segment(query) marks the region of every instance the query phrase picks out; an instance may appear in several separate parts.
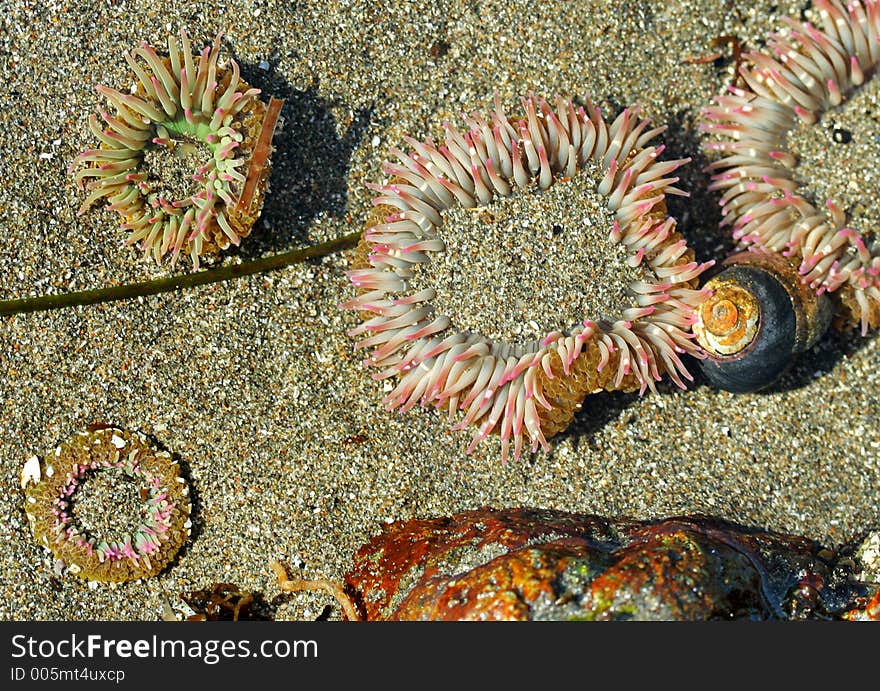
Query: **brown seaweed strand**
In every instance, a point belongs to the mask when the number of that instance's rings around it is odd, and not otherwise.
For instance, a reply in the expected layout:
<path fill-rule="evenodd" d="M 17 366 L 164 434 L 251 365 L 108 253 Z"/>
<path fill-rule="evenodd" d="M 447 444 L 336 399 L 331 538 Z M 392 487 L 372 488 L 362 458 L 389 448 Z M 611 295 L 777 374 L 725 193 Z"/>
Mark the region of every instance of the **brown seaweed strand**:
<path fill-rule="evenodd" d="M 271 150 L 271 143 L 284 101 L 275 97 L 271 97 L 254 150 L 244 187 L 237 205 L 239 212 L 246 214 L 250 214 L 252 203 L 260 178 L 264 173 Z"/>
<path fill-rule="evenodd" d="M 48 295 L 0 301 L 0 316 L 19 314 L 85 305 L 96 304 L 157 294 L 228 280 L 277 269 L 355 247 L 362 234 L 358 231 L 317 245 L 268 256 L 239 264 L 223 266 L 214 269 L 148 281 L 61 294 Z"/>

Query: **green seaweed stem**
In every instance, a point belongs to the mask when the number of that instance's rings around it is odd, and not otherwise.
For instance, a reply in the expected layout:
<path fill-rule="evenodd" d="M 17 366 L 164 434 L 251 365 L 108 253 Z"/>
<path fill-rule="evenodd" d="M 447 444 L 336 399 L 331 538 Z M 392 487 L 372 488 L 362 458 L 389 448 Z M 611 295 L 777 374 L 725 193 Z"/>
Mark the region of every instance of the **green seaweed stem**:
<path fill-rule="evenodd" d="M 141 282 L 68 293 L 54 294 L 0 301 L 0 316 L 12 315 L 128 299 L 174 291 L 206 284 L 225 281 L 267 271 L 271 271 L 354 247 L 361 237 L 361 230 L 319 244 L 240 263 L 192 273 Z"/>

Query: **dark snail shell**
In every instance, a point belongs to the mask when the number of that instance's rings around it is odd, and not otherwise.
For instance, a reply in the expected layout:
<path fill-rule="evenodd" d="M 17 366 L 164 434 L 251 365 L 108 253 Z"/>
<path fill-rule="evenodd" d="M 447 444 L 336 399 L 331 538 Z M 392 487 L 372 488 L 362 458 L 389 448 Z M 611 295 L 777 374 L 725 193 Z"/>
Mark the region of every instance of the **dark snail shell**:
<path fill-rule="evenodd" d="M 801 281 L 795 266 L 779 255 L 750 251 L 733 255 L 724 262 L 724 269 L 705 285 L 714 292 L 698 309 L 698 322 L 693 326 L 698 341 L 709 356 L 700 363 L 703 374 L 713 385 L 731 392 L 752 392 L 766 388 L 776 381 L 793 361 L 795 355 L 812 346 L 828 328 L 831 316 L 831 303 L 825 295 L 818 295 Z"/>

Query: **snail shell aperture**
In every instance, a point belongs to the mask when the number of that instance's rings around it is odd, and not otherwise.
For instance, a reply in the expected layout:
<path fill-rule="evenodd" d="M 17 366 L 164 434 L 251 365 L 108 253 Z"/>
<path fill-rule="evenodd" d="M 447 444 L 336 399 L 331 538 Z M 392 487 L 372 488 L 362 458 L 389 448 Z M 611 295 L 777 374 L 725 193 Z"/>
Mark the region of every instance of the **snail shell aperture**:
<path fill-rule="evenodd" d="M 773 384 L 793 361 L 794 356 L 815 344 L 830 324 L 832 306 L 826 295 L 818 295 L 801 281 L 795 266 L 779 255 L 755 251 L 744 251 L 729 257 L 723 264 L 723 270 L 705 284 L 713 293 L 698 309 L 698 319 L 693 328 L 699 343 L 709 356 L 700 363 L 703 373 L 714 386 L 733 392 L 748 392 L 757 391 Z"/>

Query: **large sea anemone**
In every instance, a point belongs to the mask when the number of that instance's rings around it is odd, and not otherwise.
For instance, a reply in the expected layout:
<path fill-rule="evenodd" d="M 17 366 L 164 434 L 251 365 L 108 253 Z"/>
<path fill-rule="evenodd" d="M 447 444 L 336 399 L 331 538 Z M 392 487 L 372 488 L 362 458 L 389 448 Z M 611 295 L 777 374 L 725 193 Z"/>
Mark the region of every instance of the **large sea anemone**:
<path fill-rule="evenodd" d="M 89 118 L 89 127 L 101 146 L 79 153 L 71 167 L 83 165 L 74 175 L 89 193 L 79 212 L 83 213 L 94 203 L 102 199 L 123 218 L 122 227 L 130 231 L 127 244 L 140 243 L 146 257 L 152 255 L 158 263 L 169 254 L 174 262 L 180 252 L 188 254 L 197 268 L 201 257 L 240 243 L 259 216 L 269 171 L 268 152 L 282 102 L 273 100 L 268 107 L 257 98 L 260 92 L 241 79 L 238 64 L 232 59 L 226 67 L 219 64 L 220 36 L 196 58 L 185 30 L 181 30 L 180 43 L 173 35 L 168 38 L 168 57 L 162 57 L 146 42 L 124 56 L 137 80 L 130 94 L 101 85 L 96 89 L 116 111 L 112 114 L 103 110 Z"/>
<path fill-rule="evenodd" d="M 714 173 L 711 188 L 724 192 L 720 200 L 724 220 L 741 246 L 761 248 L 790 257 L 805 283 L 820 294 L 828 293 L 834 296 L 840 322 L 860 325 L 862 334 L 880 325 L 880 240 L 874 227 L 858 228 L 858 216 L 830 199 L 821 199 L 816 187 L 839 172 L 840 165 L 826 163 L 824 172 L 810 177 L 791 144 L 802 137 L 818 138 L 828 118 L 844 115 L 850 99 L 873 77 L 880 62 L 880 2 L 869 0 L 847 2 L 846 6 L 835 0 L 817 0 L 807 14 L 821 24 L 821 30 L 811 23 L 784 18 L 786 29 L 769 37 L 766 51 L 745 52 L 739 74 L 745 86 L 733 86 L 704 111 L 704 129 L 719 136 L 706 147 L 724 155 L 708 167 Z M 863 160 L 851 148 L 845 165 L 852 169 L 846 187 L 860 190 L 865 198 L 875 196 L 875 186 L 864 187 Z M 847 146 L 851 132 L 831 129 L 833 141 L 821 148 L 820 160 L 831 156 L 835 147 Z M 870 227 L 880 219 L 868 219 Z M 874 139 L 876 132 L 863 139 Z"/>
<path fill-rule="evenodd" d="M 41 462 L 36 456 L 27 462 L 22 473 L 22 484 L 25 494 L 25 510 L 35 538 L 65 564 L 69 571 L 87 580 L 119 582 L 155 575 L 167 566 L 187 540 L 191 530 L 189 489 L 177 463 L 168 452 L 154 448 L 143 435 L 109 427 L 78 433 Z M 118 502 L 115 509 L 108 510 L 107 504 L 114 505 L 112 499 L 104 502 L 103 516 L 88 515 L 88 505 L 100 505 L 100 499 L 86 499 L 88 484 L 104 480 Z M 127 513 L 130 525 L 122 525 Z"/>
<path fill-rule="evenodd" d="M 464 134 L 447 122 L 442 143 L 405 138 L 412 151 L 391 150 L 398 162 L 383 165 L 389 181 L 371 187 L 378 192 L 349 278 L 359 294 L 342 306 L 359 312 L 364 321 L 349 334 L 361 338 L 356 347 L 370 350 L 363 364 L 376 369 L 375 379 L 397 378 L 396 384 L 384 400 L 389 408 L 405 411 L 418 404 L 462 414 L 456 428 L 477 427 L 468 451 L 492 433 L 501 436 L 503 458 L 507 458 L 511 441 L 517 458 L 525 445 L 549 447 L 546 440 L 569 424 L 586 394 L 604 390 L 652 390 L 664 374 L 683 389 L 690 376 L 680 354 L 702 355 L 690 332 L 695 308 L 706 294 L 695 286 L 706 265 L 698 263 L 666 213 L 665 192 L 679 193 L 670 174 L 687 160 L 659 161 L 663 147 L 648 144 L 664 127 L 651 129 L 637 107 L 624 109 L 609 125 L 588 98 L 582 106 L 558 97 L 553 105 L 531 96 L 522 100 L 523 116 L 508 118 L 497 96 L 494 109 L 486 118 L 476 113 L 465 117 L 468 129 Z M 527 338 L 500 338 L 460 324 L 455 302 L 464 292 L 447 297 L 444 314 L 437 308 L 438 286 L 423 285 L 425 270 L 433 261 L 455 266 L 462 258 L 445 252 L 461 227 L 449 221 L 456 209 L 485 209 L 504 196 L 549 195 L 551 186 L 562 185 L 566 207 L 582 202 L 574 186 L 584 175 L 605 206 L 609 217 L 600 240 L 621 253 L 620 262 L 639 270 L 638 279 L 623 287 L 628 301 L 616 314 L 568 314 L 562 327 Z M 498 232 L 528 236 L 537 224 L 524 223 Z M 589 217 L 567 242 L 583 242 Z M 586 295 L 601 288 L 585 279 L 576 287 Z M 545 278 L 552 285 L 563 267 L 549 266 Z M 514 311 L 511 302 L 499 294 L 499 310 Z M 468 285 L 465 290 L 492 292 L 493 285 Z M 541 257 L 510 256 L 510 260 L 539 262 Z M 477 254 L 491 250 L 486 247 L 466 250 Z M 493 213 L 486 212 L 486 223 L 493 223 Z M 506 268 L 514 282 L 516 268 Z M 545 305 L 557 298 L 544 296 Z"/>

